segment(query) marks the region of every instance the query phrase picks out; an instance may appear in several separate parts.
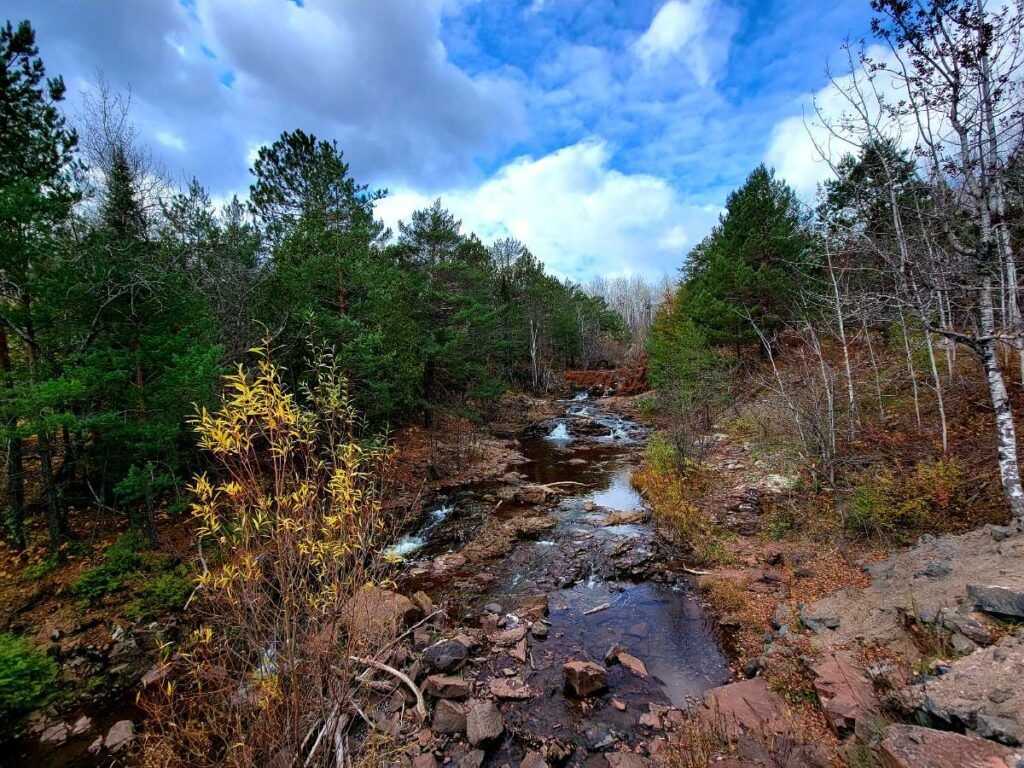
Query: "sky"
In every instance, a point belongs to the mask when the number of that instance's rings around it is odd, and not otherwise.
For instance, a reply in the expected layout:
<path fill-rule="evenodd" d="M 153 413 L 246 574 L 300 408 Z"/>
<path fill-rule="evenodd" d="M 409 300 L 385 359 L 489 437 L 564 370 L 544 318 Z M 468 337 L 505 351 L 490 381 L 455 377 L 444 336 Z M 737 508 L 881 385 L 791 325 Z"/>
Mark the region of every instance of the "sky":
<path fill-rule="evenodd" d="M 115 90 L 131 90 L 133 119 L 142 139 L 174 180 L 197 177 L 217 200 L 247 193 L 254 152 L 286 130 L 301 128 L 337 142 L 357 180 L 388 191 L 377 212 L 391 226 L 437 197 L 486 242 L 511 235 L 521 240 L 555 273 L 581 282 L 599 274 L 657 276 L 674 273 L 717 220 L 727 195 L 761 161 L 773 167 L 808 201 L 828 167 L 817 159 L 805 126 L 815 95 L 826 94 L 828 63 L 841 62 L 841 43 L 867 34 L 870 10 L 865 0 L 252 0 L 4 0 L 7 17 L 31 19 L 48 73 L 64 76 L 72 114 L 103 77 Z"/>

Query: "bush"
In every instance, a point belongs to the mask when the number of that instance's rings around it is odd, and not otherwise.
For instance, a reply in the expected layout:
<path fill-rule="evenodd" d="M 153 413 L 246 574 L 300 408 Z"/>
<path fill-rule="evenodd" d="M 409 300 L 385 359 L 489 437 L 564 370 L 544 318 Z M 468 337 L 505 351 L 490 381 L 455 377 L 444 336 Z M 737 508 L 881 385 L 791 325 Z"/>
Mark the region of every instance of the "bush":
<path fill-rule="evenodd" d="M 864 473 L 851 492 L 846 527 L 865 536 L 880 536 L 904 543 L 911 541 L 924 531 L 945 529 L 953 526 L 958 508 L 964 503 L 965 489 L 963 470 L 954 458 L 919 462 L 910 473 L 900 473 L 899 468 L 881 470 L 876 468 Z"/>
<path fill-rule="evenodd" d="M 9 725 L 14 718 L 47 704 L 53 697 L 53 685 L 58 673 L 57 664 L 38 649 L 29 641 L 9 633 L 0 634 L 0 720 Z"/>
<path fill-rule="evenodd" d="M 122 588 L 127 577 L 147 568 L 151 563 L 141 551 L 146 545 L 137 533 L 129 533 L 121 536 L 110 546 L 104 554 L 103 562 L 84 571 L 72 585 L 72 592 L 91 603 Z"/>
<path fill-rule="evenodd" d="M 148 580 L 136 594 L 136 599 L 129 603 L 124 612 L 131 619 L 137 621 L 147 621 L 168 613 L 182 610 L 194 587 L 194 581 L 187 576 L 186 568 L 180 567 L 174 571 L 165 573 Z"/>

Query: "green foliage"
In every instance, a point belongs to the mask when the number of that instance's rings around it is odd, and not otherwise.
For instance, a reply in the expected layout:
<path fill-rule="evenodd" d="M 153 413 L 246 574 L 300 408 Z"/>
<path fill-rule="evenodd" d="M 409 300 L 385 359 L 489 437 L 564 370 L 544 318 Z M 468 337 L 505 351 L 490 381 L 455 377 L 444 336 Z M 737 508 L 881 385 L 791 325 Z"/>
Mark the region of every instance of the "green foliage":
<path fill-rule="evenodd" d="M 140 536 L 134 532 L 120 536 L 105 552 L 102 562 L 84 571 L 72 585 L 73 593 L 89 602 L 94 602 L 120 589 L 124 584 L 127 578 L 149 566 L 151 562 L 142 551 L 145 545 Z"/>
<path fill-rule="evenodd" d="M 176 569 L 146 580 L 141 588 L 136 593 L 136 598 L 125 607 L 125 615 L 136 621 L 148 621 L 168 613 L 182 610 L 194 588 L 195 582 L 189 578 L 185 568 L 180 566 Z"/>
<path fill-rule="evenodd" d="M 951 526 L 965 498 L 965 480 L 962 468 L 954 458 L 919 462 L 911 471 L 902 471 L 900 467 L 880 469 L 875 468 L 861 476 L 850 493 L 846 527 L 865 536 L 879 536 L 902 543 L 910 542 L 923 532 Z"/>
<path fill-rule="evenodd" d="M 16 717 L 47 704 L 53 698 L 58 669 L 57 664 L 28 640 L 9 633 L 2 633 L 0 637 L 0 717 L 6 725 L 11 725 Z"/>

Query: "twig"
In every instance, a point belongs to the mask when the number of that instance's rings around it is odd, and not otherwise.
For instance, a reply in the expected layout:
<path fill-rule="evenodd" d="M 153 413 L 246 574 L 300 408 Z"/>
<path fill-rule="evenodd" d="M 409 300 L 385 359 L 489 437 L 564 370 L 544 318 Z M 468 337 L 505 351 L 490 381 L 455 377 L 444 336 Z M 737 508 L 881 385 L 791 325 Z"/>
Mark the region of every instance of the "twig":
<path fill-rule="evenodd" d="M 427 716 L 427 711 L 425 701 L 421 692 L 411 678 L 395 668 L 378 661 L 371 659 L 353 656 L 349 656 L 350 660 L 357 663 L 361 663 L 392 675 L 401 681 L 413 692 L 417 703 L 416 708 L 422 720 L 426 720 Z M 337 673 L 344 674 L 337 666 L 332 666 L 332 670 Z"/>
<path fill-rule="evenodd" d="M 594 614 L 606 610 L 610 608 L 610 603 L 605 602 L 587 610 L 583 612 L 583 616 Z"/>

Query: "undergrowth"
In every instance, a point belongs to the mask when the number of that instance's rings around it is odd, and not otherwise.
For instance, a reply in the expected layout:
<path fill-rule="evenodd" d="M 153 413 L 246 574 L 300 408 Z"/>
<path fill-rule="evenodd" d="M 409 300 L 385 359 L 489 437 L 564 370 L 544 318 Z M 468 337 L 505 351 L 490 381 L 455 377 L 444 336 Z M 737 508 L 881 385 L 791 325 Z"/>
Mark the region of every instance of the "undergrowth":
<path fill-rule="evenodd" d="M 0 731 L 5 730 L 21 715 L 47 704 L 54 696 L 54 684 L 58 671 L 57 663 L 33 645 L 29 640 L 10 633 L 0 634 L 0 723 Z"/>

